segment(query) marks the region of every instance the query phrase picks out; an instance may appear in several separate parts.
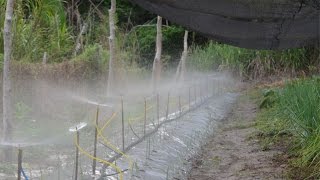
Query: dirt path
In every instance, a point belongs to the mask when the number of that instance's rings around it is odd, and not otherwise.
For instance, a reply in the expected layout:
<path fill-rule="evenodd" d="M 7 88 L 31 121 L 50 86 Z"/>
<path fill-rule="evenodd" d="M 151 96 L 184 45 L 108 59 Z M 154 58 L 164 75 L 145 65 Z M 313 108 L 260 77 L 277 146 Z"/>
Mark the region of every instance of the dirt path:
<path fill-rule="evenodd" d="M 209 140 L 207 144 L 202 147 L 202 152 L 197 156 L 192 159 L 192 169 L 189 178 L 190 180 L 221 179 L 225 179 L 229 180 L 236 179 L 285 179 L 285 171 L 286 165 L 278 162 L 275 159 L 278 155 L 283 153 L 279 150 L 273 150 L 263 151 L 259 143 L 259 139 L 254 136 L 252 138 L 253 133 L 257 131 L 254 126 L 257 108 L 255 104 L 246 96 L 241 96 L 238 101 L 229 117 L 223 121 L 217 131 Z"/>

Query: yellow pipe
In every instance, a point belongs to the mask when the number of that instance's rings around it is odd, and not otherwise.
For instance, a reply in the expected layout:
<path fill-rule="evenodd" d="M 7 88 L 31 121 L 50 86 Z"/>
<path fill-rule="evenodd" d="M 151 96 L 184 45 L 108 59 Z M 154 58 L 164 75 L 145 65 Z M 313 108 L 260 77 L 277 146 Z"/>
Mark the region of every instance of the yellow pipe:
<path fill-rule="evenodd" d="M 121 169 L 117 166 L 112 163 L 111 163 L 107 161 L 93 156 L 89 153 L 81 148 L 76 139 L 75 137 L 75 144 L 77 148 L 78 148 L 80 152 L 88 157 L 93 160 L 95 160 L 102 163 L 106 165 L 108 165 L 114 168 L 119 174 L 119 179 L 122 180 L 123 180 L 123 173 Z"/>

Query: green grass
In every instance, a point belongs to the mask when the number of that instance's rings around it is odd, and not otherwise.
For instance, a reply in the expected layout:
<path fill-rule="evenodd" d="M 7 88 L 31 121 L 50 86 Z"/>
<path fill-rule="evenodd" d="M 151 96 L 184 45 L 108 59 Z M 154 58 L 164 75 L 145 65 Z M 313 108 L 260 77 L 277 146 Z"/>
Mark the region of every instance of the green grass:
<path fill-rule="evenodd" d="M 255 79 L 272 75 L 276 75 L 282 72 L 295 74 L 301 71 L 306 72 L 317 71 L 315 60 L 317 56 L 314 55 L 318 53 L 316 48 L 309 47 L 309 48 L 292 49 L 280 51 L 256 50 L 251 50 L 213 42 L 211 42 L 204 46 L 195 46 L 191 47 L 189 58 L 187 62 L 189 69 L 193 69 L 202 71 L 223 70 L 228 70 L 244 78 L 251 79 Z"/>
<path fill-rule="evenodd" d="M 281 140 L 283 136 L 288 137 L 285 143 L 290 147 L 290 151 L 287 153 L 292 157 L 290 161 L 291 172 L 290 170 L 291 177 L 297 176 L 298 173 L 301 178 L 320 178 L 319 170 L 320 172 L 320 78 L 309 78 L 311 79 L 295 80 L 287 83 L 284 88 L 272 90 L 276 93 L 264 93 L 265 96 L 262 101 L 265 101 L 271 98 L 273 102 L 268 106 L 264 107 L 258 116 L 258 125 L 262 135 L 261 136 L 265 138 L 264 145 L 267 149 L 268 145 L 276 143 Z"/>

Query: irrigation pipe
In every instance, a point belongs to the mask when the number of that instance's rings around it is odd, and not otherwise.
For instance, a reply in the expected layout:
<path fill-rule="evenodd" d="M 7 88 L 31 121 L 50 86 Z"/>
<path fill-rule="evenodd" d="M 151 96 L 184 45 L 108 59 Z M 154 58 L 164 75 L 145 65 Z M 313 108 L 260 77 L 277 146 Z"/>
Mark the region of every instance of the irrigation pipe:
<path fill-rule="evenodd" d="M 98 135 L 102 140 L 104 144 L 105 145 L 106 145 L 111 149 L 117 153 L 118 153 L 125 157 L 129 162 L 130 169 L 131 171 L 133 166 L 133 162 L 132 158 L 131 158 L 123 152 L 113 145 L 106 139 L 108 138 L 106 138 L 102 135 L 102 131 L 96 126 L 98 133 Z"/>
<path fill-rule="evenodd" d="M 98 124 L 94 123 L 96 128 L 98 132 L 98 137 L 102 139 L 102 140 L 105 144 L 105 145 L 109 146 L 109 148 L 118 153 L 122 155 L 128 160 L 130 168 L 130 170 L 132 170 L 133 164 L 133 160 L 127 155 L 120 150 L 116 147 L 103 136 L 102 131 L 107 127 L 108 123 L 110 123 L 114 118 L 117 115 L 118 111 L 117 113 L 113 113 L 112 115 L 107 121 L 104 126 L 100 129 L 97 125 Z"/>
<path fill-rule="evenodd" d="M 21 172 L 25 180 L 29 180 L 24 171 L 22 167 L 21 169 Z"/>
<path fill-rule="evenodd" d="M 129 126 L 134 135 L 138 138 L 140 138 L 134 130 L 131 124 L 129 122 Z"/>
<path fill-rule="evenodd" d="M 88 157 L 93 160 L 95 160 L 104 164 L 104 166 L 106 165 L 107 167 L 110 166 L 114 168 L 119 174 L 119 179 L 122 180 L 123 180 L 123 174 L 121 169 L 117 166 L 112 163 L 107 161 L 93 156 L 89 153 L 80 147 L 80 146 L 77 141 L 77 138 L 75 138 L 75 144 L 77 148 L 78 148 L 80 152 Z"/>
<path fill-rule="evenodd" d="M 136 117 L 130 118 L 129 117 L 128 123 L 130 128 L 134 135 L 138 138 L 140 138 L 134 130 L 132 126 L 132 121 L 135 121 L 143 118 L 144 117 L 144 113 L 142 113 L 142 114 Z M 149 106 L 146 110 L 148 111 L 153 108 L 153 105 Z"/>
<path fill-rule="evenodd" d="M 117 112 L 113 112 L 110 118 L 108 119 L 107 120 L 103 127 L 101 128 L 102 132 L 111 122 L 114 118 L 115 116 L 116 118 L 116 116 L 119 112 L 118 110 Z"/>
<path fill-rule="evenodd" d="M 160 118 L 165 120 L 159 122 L 159 123 L 154 129 L 149 132 L 148 132 L 142 137 L 136 141 L 127 146 L 123 151 L 123 153 L 126 153 L 132 149 L 133 147 L 142 142 L 147 138 L 157 132 L 160 127 L 165 124 L 173 121 L 183 116 L 187 113 L 193 110 L 206 103 L 208 99 L 210 99 L 212 96 L 211 97 L 207 99 L 199 104 L 198 104 L 195 102 L 194 102 L 190 104 L 194 106 L 189 108 L 186 111 L 182 112 L 178 111 L 168 115 L 168 118 L 164 117 Z M 108 160 L 109 162 L 113 162 L 122 157 L 122 154 L 117 154 Z M 109 166 L 106 164 L 104 164 L 102 168 L 102 172 L 106 170 L 105 169 Z M 105 177 L 105 175 L 101 175 L 101 177 Z"/>

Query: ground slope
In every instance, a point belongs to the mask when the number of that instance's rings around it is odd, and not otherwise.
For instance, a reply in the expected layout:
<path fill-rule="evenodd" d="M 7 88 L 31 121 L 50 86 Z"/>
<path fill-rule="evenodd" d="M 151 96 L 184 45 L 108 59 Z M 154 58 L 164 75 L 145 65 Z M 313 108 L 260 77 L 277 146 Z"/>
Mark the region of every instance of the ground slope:
<path fill-rule="evenodd" d="M 276 158 L 283 154 L 282 149 L 273 149 L 266 151 L 263 150 L 259 143 L 257 136 L 253 136 L 257 131 L 255 128 L 255 120 L 257 108 L 250 98 L 246 96 L 242 96 L 238 101 L 229 117 L 222 122 L 217 130 L 208 141 L 208 143 L 202 147 L 202 151 L 198 155 L 192 159 L 192 169 L 189 176 L 189 180 L 218 179 L 226 179 L 230 180 L 235 179 L 285 179 L 285 174 L 286 164 L 279 161 Z"/>

